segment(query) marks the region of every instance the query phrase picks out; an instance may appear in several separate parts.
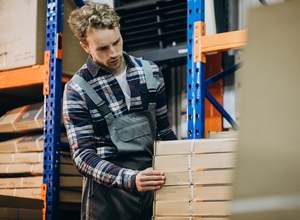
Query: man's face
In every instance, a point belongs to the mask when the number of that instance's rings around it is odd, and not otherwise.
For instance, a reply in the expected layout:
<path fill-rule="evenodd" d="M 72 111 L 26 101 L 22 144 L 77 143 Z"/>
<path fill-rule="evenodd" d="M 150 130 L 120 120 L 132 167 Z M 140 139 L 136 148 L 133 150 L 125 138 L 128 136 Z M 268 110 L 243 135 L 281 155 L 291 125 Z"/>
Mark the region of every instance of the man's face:
<path fill-rule="evenodd" d="M 92 29 L 86 33 L 86 43 L 79 42 L 80 44 L 86 52 L 90 54 L 95 62 L 99 64 L 109 72 L 113 72 L 117 71 L 120 67 L 122 63 L 123 57 L 123 42 L 122 37 L 120 33 L 119 28 L 113 29 Z"/>

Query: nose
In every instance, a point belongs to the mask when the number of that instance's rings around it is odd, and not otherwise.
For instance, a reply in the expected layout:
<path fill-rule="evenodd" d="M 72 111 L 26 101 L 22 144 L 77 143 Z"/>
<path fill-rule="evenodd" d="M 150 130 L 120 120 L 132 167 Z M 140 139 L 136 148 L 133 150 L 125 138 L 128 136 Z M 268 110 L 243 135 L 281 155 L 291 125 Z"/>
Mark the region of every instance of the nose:
<path fill-rule="evenodd" d="M 109 56 L 112 57 L 116 57 L 117 55 L 117 51 L 115 47 L 113 46 L 111 46 L 109 52 Z"/>

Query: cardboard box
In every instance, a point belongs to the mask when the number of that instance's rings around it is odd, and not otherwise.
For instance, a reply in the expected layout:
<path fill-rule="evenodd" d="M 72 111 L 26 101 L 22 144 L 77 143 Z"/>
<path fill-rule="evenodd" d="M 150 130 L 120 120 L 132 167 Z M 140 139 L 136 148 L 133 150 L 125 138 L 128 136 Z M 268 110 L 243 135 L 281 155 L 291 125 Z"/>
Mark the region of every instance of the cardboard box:
<path fill-rule="evenodd" d="M 0 195 L 12 196 L 17 197 L 25 198 L 40 199 L 41 197 L 41 187 L 37 187 L 39 188 L 22 188 L 4 189 L 0 189 Z"/>
<path fill-rule="evenodd" d="M 225 217 L 229 215 L 230 211 L 230 202 L 226 201 L 209 202 L 195 201 L 155 201 L 154 204 L 154 216 L 221 216 Z"/>
<path fill-rule="evenodd" d="M 60 163 L 63 164 L 73 164 L 73 163 L 70 152 L 60 151 Z"/>
<path fill-rule="evenodd" d="M 0 15 L 0 32 L 2 33 L 0 37 L 0 71 L 4 70 L 30 66 L 37 64 L 43 64 L 43 59 L 45 48 L 45 43 L 46 35 L 45 37 L 46 17 L 46 6 L 45 1 L 40 1 L 36 0 L 30 1 L 13 1 L 5 0 L 1 2 Z M 19 25 L 21 23 L 25 25 Z"/>
<path fill-rule="evenodd" d="M 2 116 L 0 118 L 0 132 L 12 132 L 16 130 L 16 129 L 13 122 L 19 117 L 21 111 L 22 113 L 26 107 L 24 106 L 21 107 L 17 108 L 11 110 L 7 112 Z"/>
<path fill-rule="evenodd" d="M 34 130 L 38 130 L 38 129 L 42 130 L 44 126 L 44 103 L 36 103 L 34 104 L 28 105 L 14 109 L 13 109 L 9 111 L 0 118 L 0 132 L 17 132 Z"/>
<path fill-rule="evenodd" d="M 42 152 L 44 149 L 44 136 L 42 135 L 33 135 L 29 136 L 30 135 L 22 137 L 13 139 L 1 142 L 0 143 L 0 152 L 3 153 L 9 153 L 28 152 Z"/>
<path fill-rule="evenodd" d="M 234 138 L 225 138 L 221 139 L 208 139 L 186 140 L 164 141 L 159 141 L 155 142 L 154 149 L 154 154 L 155 156 L 166 155 L 189 155 L 195 153 L 206 153 L 227 152 L 231 152 L 236 151 L 236 148 L 238 143 L 238 139 Z"/>
<path fill-rule="evenodd" d="M 200 170 L 178 171 L 165 171 L 166 181 L 165 186 L 176 185 L 180 185 L 201 184 L 230 184 L 233 182 L 233 178 L 234 170 L 232 169 L 222 169 L 218 170 Z"/>
<path fill-rule="evenodd" d="M 179 200 L 183 201 L 200 200 L 230 200 L 232 195 L 232 186 L 230 185 L 215 185 L 211 186 L 195 185 L 186 185 L 182 186 L 163 186 L 162 189 L 156 191 L 155 194 L 155 200 L 169 200 L 174 201 Z"/>
<path fill-rule="evenodd" d="M 38 163 L 36 164 L 0 164 L 0 174 L 24 174 L 39 175 L 43 174 L 43 163 Z"/>
<path fill-rule="evenodd" d="M 81 176 L 81 175 L 77 169 L 76 169 L 75 165 L 71 164 L 60 164 L 60 174 L 62 175 L 77 176 Z"/>
<path fill-rule="evenodd" d="M 11 164 L 28 163 L 43 163 L 44 153 L 42 152 L 36 153 L 30 152 L 32 153 L 12 153 L 4 154 L 0 153 L 0 164 Z"/>
<path fill-rule="evenodd" d="M 37 220 L 42 219 L 42 210 L 44 206 L 43 204 L 44 204 L 43 200 L 39 199 L 22 198 L 10 196 L 0 195 L 0 219 L 26 219 L 30 220 L 35 219 Z"/>
<path fill-rule="evenodd" d="M 171 155 L 159 156 L 155 156 L 153 161 L 155 170 L 165 171 L 170 170 L 188 170 L 193 169 L 195 170 L 200 168 L 202 169 L 229 168 L 233 168 L 235 165 L 234 161 L 235 155 L 234 153 L 212 153 L 210 154 L 204 154 L 182 155 Z"/>
<path fill-rule="evenodd" d="M 13 121 L 16 131 L 26 131 L 40 129 L 41 131 L 44 127 L 44 103 L 37 103 L 33 104 L 25 106 L 25 111 L 20 112 L 20 115 L 17 120 Z"/>
<path fill-rule="evenodd" d="M 2 33 L 0 37 L 0 71 L 31 66 L 44 63 L 44 54 L 46 42 L 46 1 L 33 0 L 29 1 L 22 0 L 20 1 L 13 1 L 5 0 L 1 2 L 0 15 L 0 32 Z M 80 46 L 78 40 L 74 37 L 68 25 L 67 20 L 71 11 L 76 8 L 74 1 L 65 1 L 64 6 L 63 41 L 63 73 L 73 75 L 84 63 L 86 61 L 87 55 L 84 50 Z M 17 25 L 21 22 L 27 25 Z M 56 36 L 53 36 L 53 41 L 56 41 Z"/>
<path fill-rule="evenodd" d="M 59 194 L 60 198 L 60 202 L 77 203 L 81 203 L 81 201 L 82 193 L 81 188 L 76 190 L 64 189 L 60 189 Z"/>
<path fill-rule="evenodd" d="M 60 187 L 65 188 L 70 188 L 74 187 L 81 188 L 83 183 L 82 180 L 83 182 L 83 177 L 81 176 L 62 176 L 61 174 L 60 179 Z"/>
<path fill-rule="evenodd" d="M 41 176 L 37 176 L 33 177 L 11 177 L 3 178 L 5 177 L 0 178 L 0 188 L 4 189 L 13 188 L 30 188 L 41 187 L 41 186 L 43 182 L 43 177 Z"/>
<path fill-rule="evenodd" d="M 18 208 L 0 207 L 0 219 L 11 220 L 15 220 L 19 219 L 26 220 L 42 220 L 43 218 L 43 214 L 42 209 L 40 210 L 30 209 Z"/>

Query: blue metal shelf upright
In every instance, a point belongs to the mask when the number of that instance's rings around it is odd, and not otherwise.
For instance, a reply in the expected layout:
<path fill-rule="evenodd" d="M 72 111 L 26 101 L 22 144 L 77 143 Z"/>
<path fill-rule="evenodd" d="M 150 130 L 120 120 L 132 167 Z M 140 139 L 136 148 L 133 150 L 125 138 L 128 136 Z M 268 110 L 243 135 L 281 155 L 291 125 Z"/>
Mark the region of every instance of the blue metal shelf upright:
<path fill-rule="evenodd" d="M 194 51 L 194 23 L 200 21 L 204 22 L 204 0 L 188 0 L 187 29 L 187 46 L 188 50 L 187 59 L 187 98 L 188 102 L 187 115 L 187 125 L 188 123 L 187 135 L 188 139 L 198 139 L 204 137 L 204 92 L 204 84 L 203 84 L 205 77 L 204 70 L 206 65 L 202 62 L 195 63 L 193 51 Z"/>
<path fill-rule="evenodd" d="M 197 139 L 205 137 L 205 107 L 204 105 L 206 97 L 212 104 L 231 125 L 235 130 L 238 126 L 237 123 L 233 120 L 227 112 L 208 91 L 206 87 L 230 74 L 234 73 L 238 66 L 237 64 L 223 71 L 208 79 L 205 79 L 205 66 L 206 58 L 205 60 L 206 53 L 223 51 L 225 50 L 236 49 L 245 46 L 246 42 L 246 31 L 244 30 L 234 31 L 207 36 L 205 36 L 205 0 L 188 0 L 187 29 L 187 46 L 188 50 L 187 59 L 187 97 L 188 101 L 187 106 L 187 123 L 188 127 L 187 132 L 187 139 Z"/>
<path fill-rule="evenodd" d="M 44 136 L 44 168 L 43 181 L 46 185 L 46 214 L 45 218 L 48 220 L 54 220 L 59 219 L 59 186 L 60 164 L 60 142 L 61 132 L 60 134 L 61 126 L 61 102 L 62 86 L 61 82 L 62 76 L 62 61 L 59 56 L 59 52 L 61 49 L 61 35 L 63 28 L 62 26 L 63 22 L 63 0 L 47 0 L 46 32 L 46 50 L 50 52 L 50 59 L 49 66 L 50 64 L 49 83 L 49 94 L 45 96 L 45 112 L 44 119 L 45 117 Z"/>

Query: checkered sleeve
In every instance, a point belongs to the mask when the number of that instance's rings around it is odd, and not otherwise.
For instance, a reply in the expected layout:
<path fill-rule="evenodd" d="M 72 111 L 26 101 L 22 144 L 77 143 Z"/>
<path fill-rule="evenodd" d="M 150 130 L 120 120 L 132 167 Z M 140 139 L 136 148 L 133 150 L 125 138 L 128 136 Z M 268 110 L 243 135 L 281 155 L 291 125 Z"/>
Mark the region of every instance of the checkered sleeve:
<path fill-rule="evenodd" d="M 77 85 L 71 82 L 68 82 L 65 87 L 63 98 L 63 118 L 70 146 L 71 155 L 72 155 L 73 162 L 80 173 L 84 176 L 92 179 L 100 184 L 110 187 L 121 188 L 129 190 L 135 189 L 135 178 L 138 172 L 139 171 L 122 168 L 102 158 L 97 151 L 96 143 L 92 120 L 93 112 L 88 109 L 86 102 L 88 101 L 84 95 L 82 89 Z"/>

